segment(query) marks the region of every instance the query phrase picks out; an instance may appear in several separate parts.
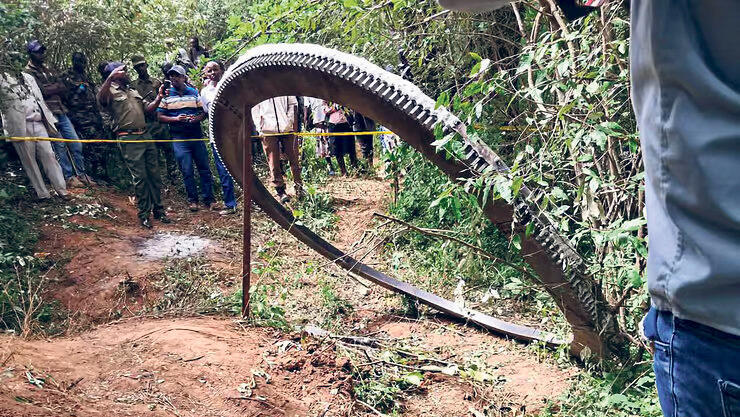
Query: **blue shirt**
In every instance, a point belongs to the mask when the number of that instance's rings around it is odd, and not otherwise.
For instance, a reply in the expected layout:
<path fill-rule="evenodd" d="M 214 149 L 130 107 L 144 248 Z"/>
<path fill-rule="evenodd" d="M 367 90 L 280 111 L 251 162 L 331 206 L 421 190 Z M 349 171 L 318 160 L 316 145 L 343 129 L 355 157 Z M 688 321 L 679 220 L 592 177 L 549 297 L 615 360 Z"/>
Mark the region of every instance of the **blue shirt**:
<path fill-rule="evenodd" d="M 168 117 L 177 117 L 183 114 L 193 116 L 203 113 L 201 99 L 196 89 L 187 85 L 182 94 L 174 87 L 170 87 L 168 96 L 162 100 L 157 111 Z M 169 123 L 170 129 L 170 133 L 173 138 L 186 139 L 194 139 L 203 137 L 200 122 L 193 123 L 185 122 L 175 122 Z"/>

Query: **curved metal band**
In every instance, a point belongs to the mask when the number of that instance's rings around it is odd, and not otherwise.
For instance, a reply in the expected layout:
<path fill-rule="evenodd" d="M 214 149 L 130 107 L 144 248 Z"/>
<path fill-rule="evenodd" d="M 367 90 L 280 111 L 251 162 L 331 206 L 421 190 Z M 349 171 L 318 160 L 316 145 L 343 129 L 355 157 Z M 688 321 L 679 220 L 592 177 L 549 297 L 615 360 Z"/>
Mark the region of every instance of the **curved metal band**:
<path fill-rule="evenodd" d="M 260 46 L 247 52 L 224 75 L 211 108 L 210 128 L 218 153 L 231 172 L 241 172 L 242 136 L 253 129 L 250 108 L 264 100 L 274 96 L 297 95 L 324 98 L 357 110 L 391 130 L 422 154 L 451 178 L 458 181 L 473 177 L 490 168 L 500 171 L 508 170 L 506 164 L 485 144 L 473 141 L 467 137 L 464 125 L 444 108 L 435 109 L 435 102 L 412 84 L 360 58 L 315 45 L 280 44 Z M 521 231 L 527 222 L 534 222 L 536 231 L 530 239 L 522 235 L 522 254 L 538 274 L 545 289 L 551 294 L 573 328 L 574 335 L 573 350 L 578 351 L 585 346 L 598 353 L 602 352 L 602 339 L 611 320 L 599 316 L 603 299 L 600 291 L 585 273 L 582 259 L 542 213 L 526 204 L 531 192 L 523 186 L 513 206 L 497 201 L 481 201 L 486 216 L 502 229 Z M 470 321 L 493 331 L 523 340 L 541 340 L 553 346 L 564 343 L 534 329 L 498 320 L 479 312 L 462 308 L 450 301 L 394 279 L 350 257 L 305 227 L 294 224 L 294 217 L 271 196 L 257 176 L 253 175 L 253 199 L 271 218 L 305 244 L 343 268 L 387 288 L 415 297 L 421 302 L 453 316 Z M 438 125 L 446 134 L 457 132 L 462 138 L 464 158 L 451 159 L 431 145 L 434 140 L 434 130 Z"/>

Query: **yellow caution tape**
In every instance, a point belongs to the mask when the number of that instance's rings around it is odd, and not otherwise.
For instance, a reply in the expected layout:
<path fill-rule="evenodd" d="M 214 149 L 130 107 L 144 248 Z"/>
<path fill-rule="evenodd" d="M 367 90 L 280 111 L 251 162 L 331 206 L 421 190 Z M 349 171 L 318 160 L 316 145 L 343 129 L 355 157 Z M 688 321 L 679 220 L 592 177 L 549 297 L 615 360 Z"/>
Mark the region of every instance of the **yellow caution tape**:
<path fill-rule="evenodd" d="M 209 141 L 209 138 L 183 139 L 149 139 L 133 140 L 101 139 L 71 139 L 43 137 L 8 137 L 0 136 L 0 138 L 12 141 L 40 141 L 63 142 L 90 143 L 155 143 L 180 142 Z M 301 132 L 279 133 L 271 133 L 260 135 L 249 136 L 260 138 L 264 137 L 283 136 L 289 134 L 300 137 L 343 136 L 386 134 L 392 134 L 392 131 L 367 131 L 365 132 L 336 132 L 332 133 L 326 132 Z"/>
<path fill-rule="evenodd" d="M 186 142 L 209 141 L 209 138 L 179 139 L 152 139 L 130 140 L 104 139 L 73 139 L 40 137 L 8 137 L 0 136 L 0 138 L 12 141 L 40 141 L 63 142 L 92 143 L 155 143 L 178 142 Z M 279 133 L 271 133 L 260 135 L 252 135 L 251 138 L 258 138 L 280 136 L 291 134 L 298 137 L 332 137 L 373 135 L 382 134 L 392 134 L 393 132 L 386 130 L 384 131 L 346 132 L 301 132 Z M 534 132 L 538 130 L 530 127 L 511 126 L 499 126 L 500 131 L 519 131 Z"/>

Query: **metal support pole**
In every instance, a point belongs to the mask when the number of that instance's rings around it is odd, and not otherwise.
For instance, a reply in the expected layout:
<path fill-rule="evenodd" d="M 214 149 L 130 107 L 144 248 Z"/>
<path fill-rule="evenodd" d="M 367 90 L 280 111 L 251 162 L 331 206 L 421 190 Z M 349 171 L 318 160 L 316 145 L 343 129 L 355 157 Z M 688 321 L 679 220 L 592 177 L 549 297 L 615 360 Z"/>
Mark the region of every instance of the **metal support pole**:
<path fill-rule="evenodd" d="M 246 319 L 249 315 L 250 311 L 250 297 L 251 259 L 251 191 L 252 173 L 251 131 L 247 132 L 249 124 L 244 122 L 241 134 L 243 138 L 242 143 L 242 156 L 243 160 L 242 169 L 243 211 L 243 257 L 242 280 L 242 317 Z M 250 117 L 249 109 L 245 109 L 244 113 L 244 117 Z"/>

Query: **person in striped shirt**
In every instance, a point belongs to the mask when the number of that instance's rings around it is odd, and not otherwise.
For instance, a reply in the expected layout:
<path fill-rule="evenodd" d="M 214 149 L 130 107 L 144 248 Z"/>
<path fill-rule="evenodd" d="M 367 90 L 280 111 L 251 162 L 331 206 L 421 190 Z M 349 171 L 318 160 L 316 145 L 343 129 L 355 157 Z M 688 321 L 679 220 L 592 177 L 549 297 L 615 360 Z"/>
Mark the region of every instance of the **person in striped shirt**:
<path fill-rule="evenodd" d="M 201 100 L 197 90 L 187 84 L 187 77 L 184 67 L 175 64 L 167 73 L 171 82 L 167 97 L 163 99 L 158 109 L 158 118 L 160 122 L 169 124 L 172 140 L 185 139 L 199 139 L 204 138 L 200 123 L 205 117 Z M 203 206 L 208 210 L 213 202 L 213 180 L 210 168 L 208 152 L 204 141 L 174 141 L 172 146 L 182 174 L 188 198 L 190 211 L 198 211 L 199 196 L 194 176 L 194 162 L 199 174 Z"/>

